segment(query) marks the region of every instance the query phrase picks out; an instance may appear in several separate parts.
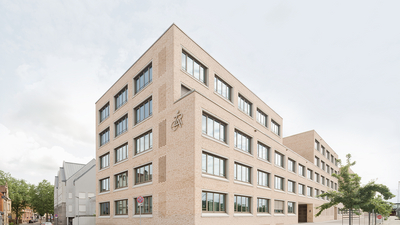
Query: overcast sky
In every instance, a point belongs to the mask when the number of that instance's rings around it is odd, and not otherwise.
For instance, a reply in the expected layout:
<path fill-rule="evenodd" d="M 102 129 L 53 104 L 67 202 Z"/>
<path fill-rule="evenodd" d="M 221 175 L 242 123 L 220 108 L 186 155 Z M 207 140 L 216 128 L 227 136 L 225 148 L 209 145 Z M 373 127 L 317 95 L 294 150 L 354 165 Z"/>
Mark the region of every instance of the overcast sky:
<path fill-rule="evenodd" d="M 151 1 L 56 1 L 32 1 L 0 0 L 0 170 L 10 172 L 13 176 L 36 184 L 45 178 L 54 184 L 54 178 L 63 161 L 86 163 L 95 157 L 95 103 L 101 96 L 151 45 L 173 22 L 271 107 L 284 118 L 283 135 L 287 136 L 315 129 L 342 159 L 350 152 L 357 163 L 353 170 L 361 176 L 363 183 L 373 180 L 386 185 L 397 195 L 400 176 L 400 12 L 400 1 L 228 1 L 193 1 L 173 0 Z"/>

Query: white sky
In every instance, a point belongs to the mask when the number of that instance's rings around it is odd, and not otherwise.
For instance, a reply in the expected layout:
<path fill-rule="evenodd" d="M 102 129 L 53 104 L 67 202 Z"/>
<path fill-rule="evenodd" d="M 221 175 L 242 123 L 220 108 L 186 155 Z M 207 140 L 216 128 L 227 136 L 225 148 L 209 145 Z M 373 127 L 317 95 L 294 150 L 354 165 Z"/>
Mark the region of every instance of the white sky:
<path fill-rule="evenodd" d="M 283 132 L 285 136 L 315 129 L 342 158 L 350 152 L 357 163 L 353 170 L 361 176 L 363 184 L 374 179 L 390 188 L 396 195 L 400 178 L 399 168 L 400 150 L 400 26 L 400 1 L 228 1 L 188 1 L 178 0 L 146 1 L 84 1 L 80 0 L 58 1 L 30 1 L 0 0 L 0 169 L 35 184 L 44 179 L 54 182 L 54 177 L 63 161 L 86 163 L 95 157 L 95 103 L 102 95 L 172 23 L 176 23 L 182 30 L 284 118 Z"/>

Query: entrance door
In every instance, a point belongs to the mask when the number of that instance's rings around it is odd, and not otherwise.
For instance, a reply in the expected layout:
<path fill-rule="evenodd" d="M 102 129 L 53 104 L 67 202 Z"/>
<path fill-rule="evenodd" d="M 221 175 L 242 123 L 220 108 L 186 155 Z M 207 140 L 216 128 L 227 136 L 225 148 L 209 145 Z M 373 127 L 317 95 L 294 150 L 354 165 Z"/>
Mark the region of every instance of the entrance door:
<path fill-rule="evenodd" d="M 307 205 L 305 204 L 299 204 L 298 207 L 298 222 L 300 223 L 307 222 Z"/>

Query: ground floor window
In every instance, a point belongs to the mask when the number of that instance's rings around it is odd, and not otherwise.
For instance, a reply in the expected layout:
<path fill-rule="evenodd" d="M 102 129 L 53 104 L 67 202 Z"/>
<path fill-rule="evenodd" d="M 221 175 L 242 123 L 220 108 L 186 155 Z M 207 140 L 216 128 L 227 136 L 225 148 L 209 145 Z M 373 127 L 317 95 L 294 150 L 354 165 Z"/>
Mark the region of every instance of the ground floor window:
<path fill-rule="evenodd" d="M 295 214 L 295 202 L 288 202 L 288 213 Z"/>
<path fill-rule="evenodd" d="M 110 215 L 110 202 L 103 202 L 105 203 L 100 203 L 100 216 L 106 216 Z"/>
<path fill-rule="evenodd" d="M 127 200 L 123 200 L 115 201 L 115 215 L 127 215 L 128 213 L 128 200 L 126 199 Z"/>
<path fill-rule="evenodd" d="M 283 214 L 284 212 L 284 201 L 276 200 L 274 202 L 274 213 L 277 214 Z"/>
<path fill-rule="evenodd" d="M 226 210 L 225 203 L 226 205 L 226 195 L 224 194 L 209 192 L 202 192 L 202 211 L 209 212 L 225 212 Z"/>
<path fill-rule="evenodd" d="M 152 196 L 146 196 L 148 197 L 143 197 L 144 201 L 142 206 L 141 207 L 138 205 L 137 198 L 134 199 L 135 205 L 135 214 L 152 214 Z"/>
<path fill-rule="evenodd" d="M 246 213 L 246 212 L 249 213 L 251 212 L 250 206 L 251 198 L 243 196 L 236 196 L 235 194 L 234 199 L 234 210 L 235 212 Z"/>
<path fill-rule="evenodd" d="M 257 200 L 257 212 L 260 213 L 270 213 L 269 208 L 269 201 L 271 200 L 267 199 L 259 198 Z"/>

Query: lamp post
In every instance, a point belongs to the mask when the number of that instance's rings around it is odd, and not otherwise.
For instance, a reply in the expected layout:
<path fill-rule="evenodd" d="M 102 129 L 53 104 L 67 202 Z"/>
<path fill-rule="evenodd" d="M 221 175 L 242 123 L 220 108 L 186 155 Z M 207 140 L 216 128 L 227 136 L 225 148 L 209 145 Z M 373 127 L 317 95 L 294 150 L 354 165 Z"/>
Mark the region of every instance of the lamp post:
<path fill-rule="evenodd" d="M 78 208 L 78 217 L 77 215 L 78 219 L 78 225 L 79 225 L 79 213 L 80 215 L 79 210 L 79 197 L 78 196 L 74 196 L 78 199 L 78 205 L 77 210 Z"/>

